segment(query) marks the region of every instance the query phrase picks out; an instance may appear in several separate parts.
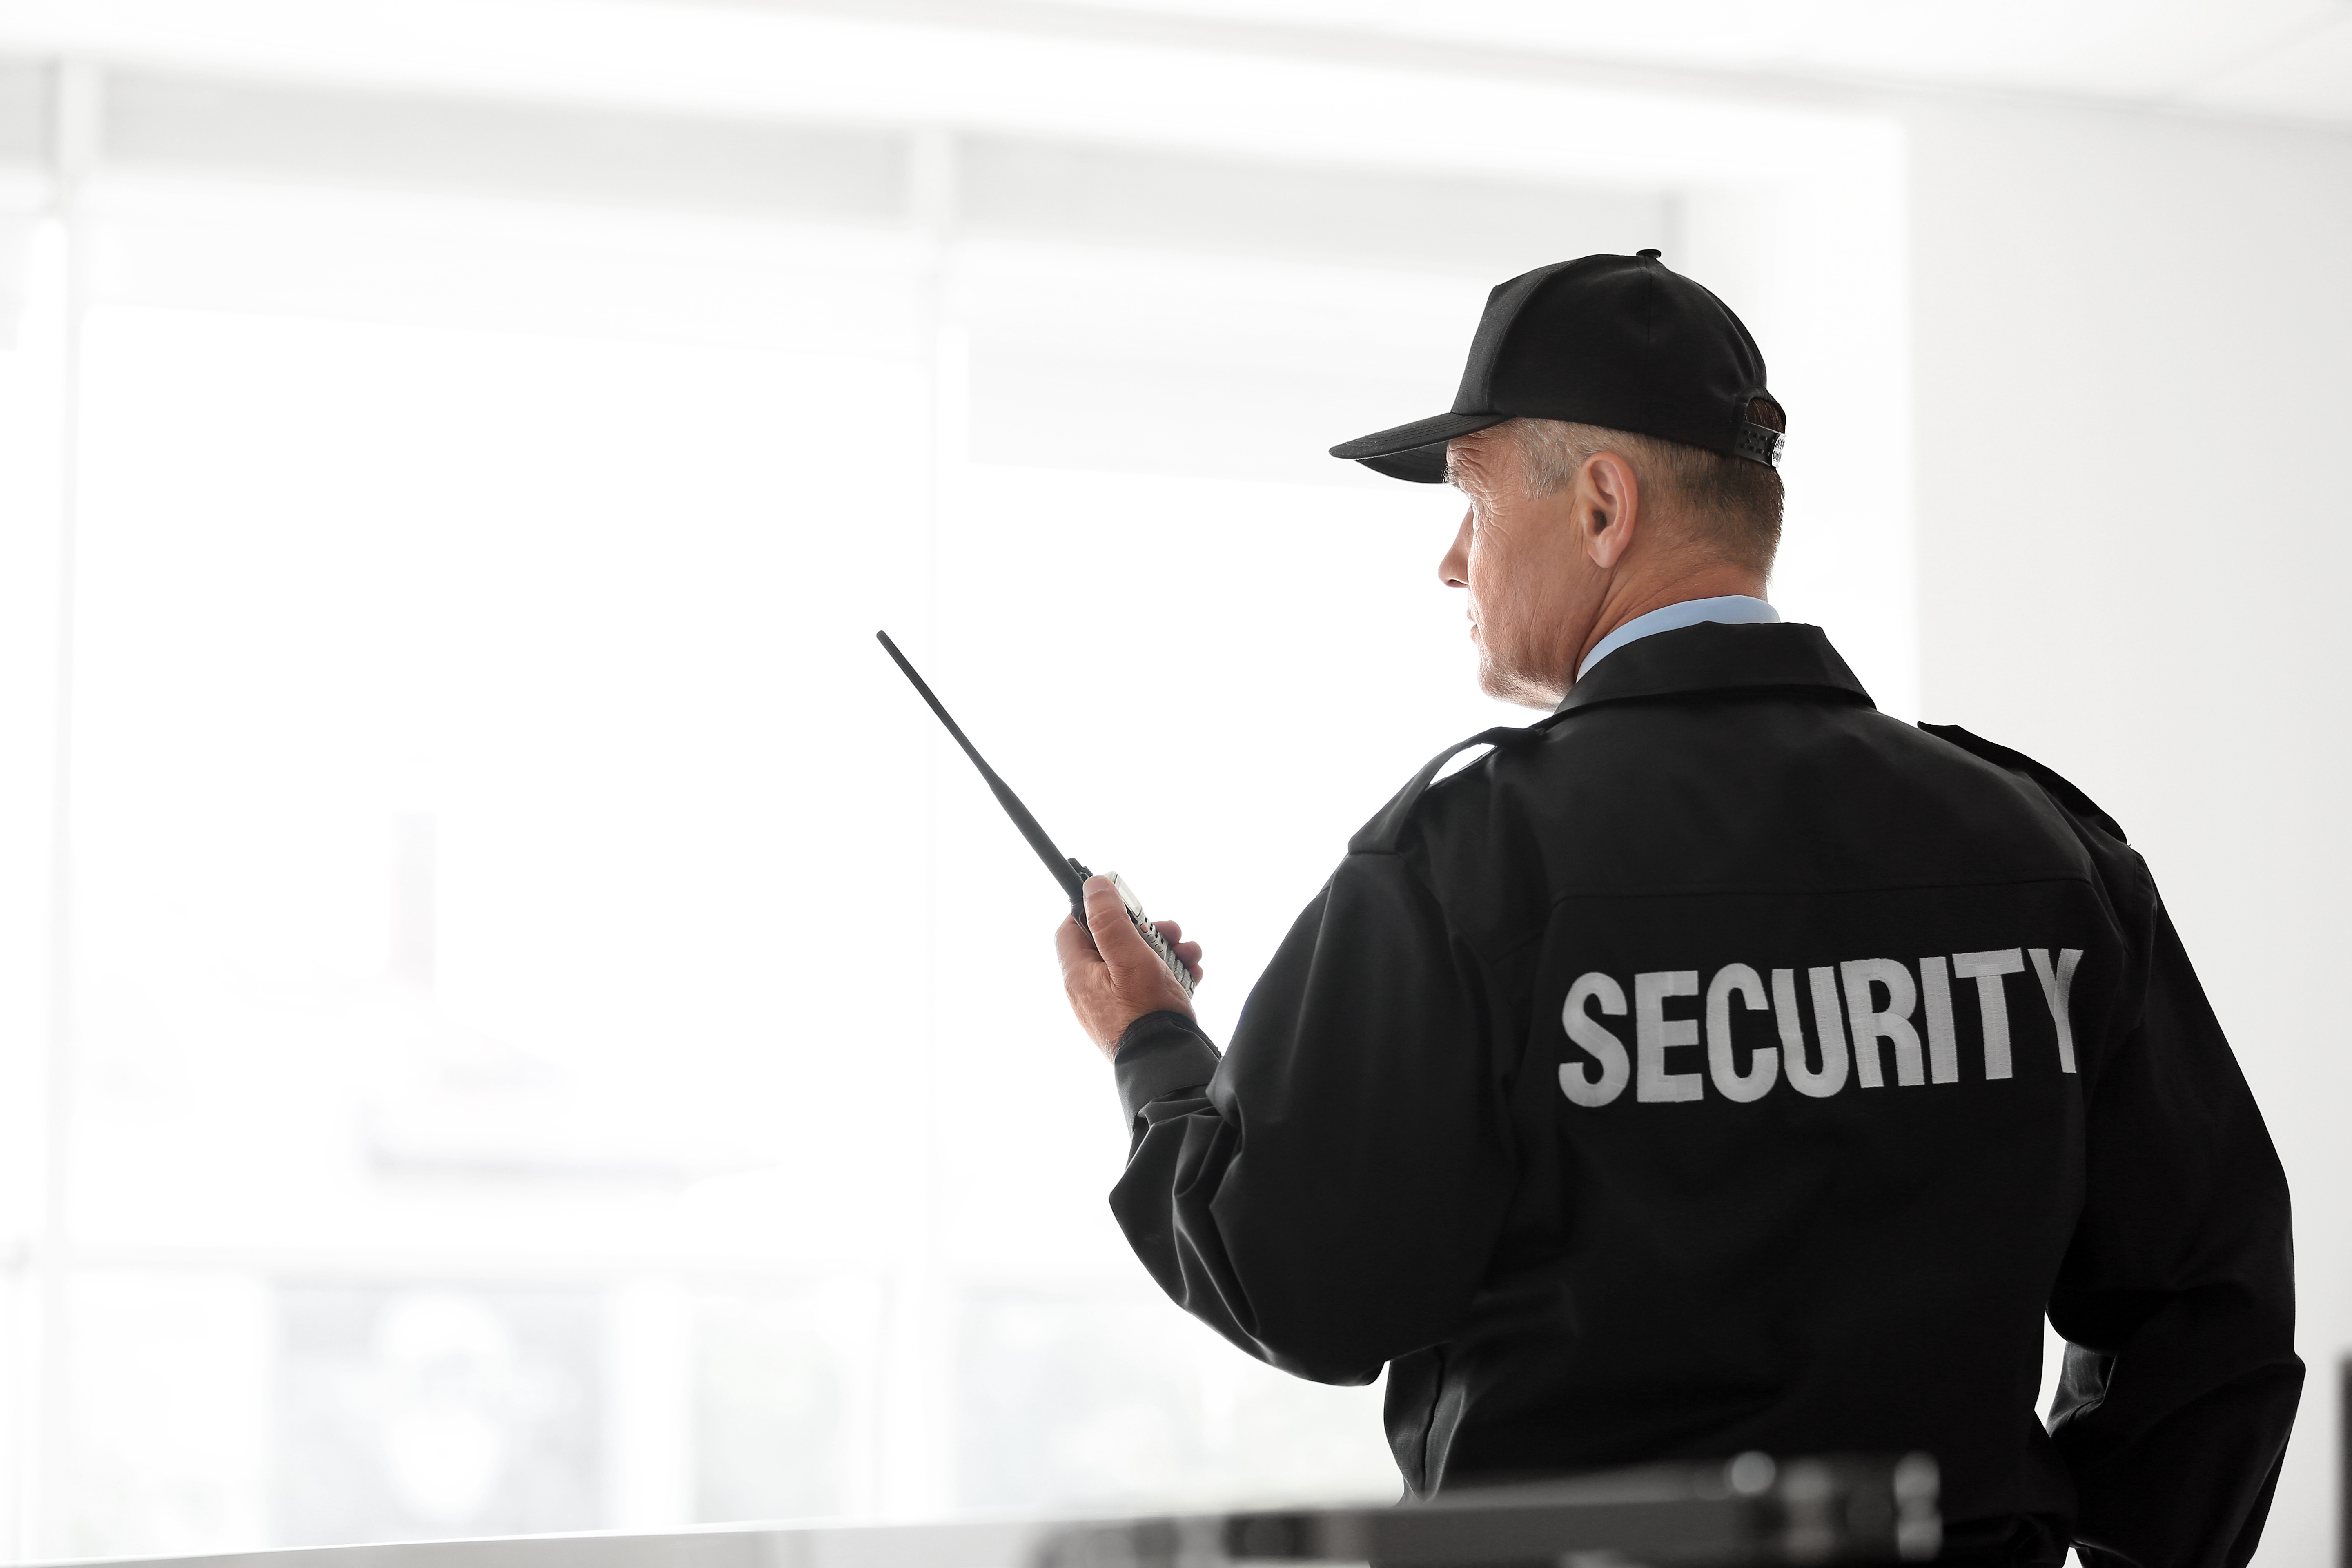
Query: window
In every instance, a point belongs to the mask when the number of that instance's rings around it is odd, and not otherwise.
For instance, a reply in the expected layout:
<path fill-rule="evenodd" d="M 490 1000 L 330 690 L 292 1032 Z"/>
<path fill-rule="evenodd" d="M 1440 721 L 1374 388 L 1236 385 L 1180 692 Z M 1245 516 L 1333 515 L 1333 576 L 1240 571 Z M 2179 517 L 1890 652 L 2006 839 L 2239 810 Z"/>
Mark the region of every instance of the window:
<path fill-rule="evenodd" d="M 1250 1363 L 1157 1296 L 1102 1204 L 1125 1147 L 1104 1070 L 1063 1015 L 1046 944 L 1058 897 L 870 638 L 889 626 L 1067 850 L 1122 872 L 1209 944 L 1205 1021 L 1227 1034 L 1249 980 L 1360 823 L 1433 751 L 1508 715 L 1475 693 L 1458 605 L 1434 584 L 1452 498 L 1329 461 L 1328 444 L 1443 405 L 1487 286 L 1560 255 L 1660 244 L 1734 298 L 1788 369 L 1793 447 L 1862 459 L 1792 472 L 1790 607 L 1831 623 L 1894 708 L 1907 702 L 1909 611 L 1892 249 L 1863 246 L 1842 300 L 1784 281 L 1791 246 L 1888 230 L 1887 132 L 1867 121 L 1799 127 L 1849 156 L 1814 185 L 1741 185 L 1695 131 L 1680 163 L 1582 153 L 1556 169 L 1336 160 L 1311 137 L 1248 153 L 1137 127 L 894 121 L 337 88 L 29 65 L 0 70 L 0 153 L 23 176 L 1 234 L 16 329 L 5 361 L 14 603 L 29 605 L 0 716 L 26 757 L 47 758 L 62 694 L 69 795 L 54 816 L 32 768 L 0 795 L 0 851 L 35 890 L 56 834 L 71 848 L 58 898 L 14 894 L 0 916 L 29 952 L 65 933 L 54 1022 L 34 962 L 6 960 L 29 1051 L 5 1064 L 27 1124 L 5 1211 L 28 1245 L 7 1324 L 50 1371 L 8 1395 L 32 1415 L 26 1551 L 84 1554 L 962 1507 L 1038 1508 L 1393 1487 L 1372 1391 L 1317 1388 Z M 68 200 L 46 184 L 47 122 L 89 130 Z M 72 542 L 70 664 L 47 659 L 61 538 Z"/>

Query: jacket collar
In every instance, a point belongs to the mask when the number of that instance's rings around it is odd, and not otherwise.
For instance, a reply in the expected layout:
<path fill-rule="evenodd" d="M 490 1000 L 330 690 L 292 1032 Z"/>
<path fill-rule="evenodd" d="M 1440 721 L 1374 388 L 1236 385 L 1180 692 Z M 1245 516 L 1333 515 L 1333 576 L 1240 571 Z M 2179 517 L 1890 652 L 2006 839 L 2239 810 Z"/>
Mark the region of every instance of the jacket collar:
<path fill-rule="evenodd" d="M 1868 694 L 1818 626 L 1798 623 L 1745 624 L 1703 623 L 1645 637 L 1615 650 L 1573 686 L 1553 712 L 1559 715 L 1608 701 L 1737 689 L 1810 688 L 1872 706 Z"/>

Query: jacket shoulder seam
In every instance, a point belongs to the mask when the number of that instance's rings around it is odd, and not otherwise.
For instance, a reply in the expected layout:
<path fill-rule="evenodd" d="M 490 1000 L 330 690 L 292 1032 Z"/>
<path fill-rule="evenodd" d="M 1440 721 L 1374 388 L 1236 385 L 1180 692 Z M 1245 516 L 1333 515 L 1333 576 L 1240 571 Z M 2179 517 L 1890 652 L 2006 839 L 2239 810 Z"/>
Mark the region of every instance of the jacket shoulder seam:
<path fill-rule="evenodd" d="M 1999 768 L 2037 784 L 2069 815 L 2088 822 L 2123 844 L 2129 841 L 2121 825 L 2076 785 L 2050 767 L 2025 754 L 1977 735 L 1960 726 L 1931 724 L 1922 721 L 1917 729 Z"/>

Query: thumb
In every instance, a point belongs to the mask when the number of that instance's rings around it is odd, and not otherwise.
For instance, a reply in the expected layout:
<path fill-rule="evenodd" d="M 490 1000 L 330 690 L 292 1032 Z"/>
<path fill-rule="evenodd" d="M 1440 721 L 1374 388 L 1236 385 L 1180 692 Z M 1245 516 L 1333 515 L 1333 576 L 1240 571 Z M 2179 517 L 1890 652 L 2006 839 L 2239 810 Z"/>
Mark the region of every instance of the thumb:
<path fill-rule="evenodd" d="M 1160 961 L 1144 941 L 1128 913 L 1124 902 L 1108 877 L 1090 877 L 1083 887 L 1088 928 L 1097 952 L 1117 980 L 1143 967 L 1158 966 Z"/>

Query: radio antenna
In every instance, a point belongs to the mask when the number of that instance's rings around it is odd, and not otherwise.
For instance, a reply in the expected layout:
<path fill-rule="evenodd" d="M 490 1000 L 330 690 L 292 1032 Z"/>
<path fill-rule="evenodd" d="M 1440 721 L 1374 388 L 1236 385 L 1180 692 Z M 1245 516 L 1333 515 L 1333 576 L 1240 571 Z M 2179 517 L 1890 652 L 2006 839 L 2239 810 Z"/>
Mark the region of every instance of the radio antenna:
<path fill-rule="evenodd" d="M 928 685 L 886 632 L 877 630 L 877 638 L 979 771 L 1003 810 L 1055 878 L 1071 901 L 1074 917 L 1085 926 L 1083 883 L 1088 873 L 1079 863 L 1063 855 L 1024 805 L 987 763 Z"/>

